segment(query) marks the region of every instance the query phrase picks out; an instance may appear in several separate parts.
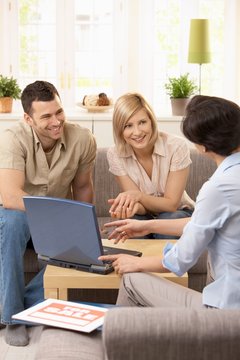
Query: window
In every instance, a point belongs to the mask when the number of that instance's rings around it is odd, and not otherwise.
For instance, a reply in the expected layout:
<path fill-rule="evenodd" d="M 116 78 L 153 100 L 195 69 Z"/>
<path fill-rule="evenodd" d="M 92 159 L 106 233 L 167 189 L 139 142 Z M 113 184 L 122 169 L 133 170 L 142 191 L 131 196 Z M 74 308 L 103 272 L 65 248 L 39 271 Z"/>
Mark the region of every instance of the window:
<path fill-rule="evenodd" d="M 47 79 L 51 82 L 54 82 L 57 77 L 56 56 L 56 35 L 57 31 L 56 6 L 56 0 L 40 0 L 42 1 L 34 0 L 20 0 L 18 3 L 18 17 L 19 53 L 19 76 L 22 83 L 27 84 L 34 81 L 40 77 Z"/>
<path fill-rule="evenodd" d="M 32 0 L 18 0 L 19 26 L 19 76 L 22 82 L 26 84 L 38 78 L 45 79 L 55 84 L 63 96 L 63 100 L 68 106 L 72 106 L 86 94 L 98 92 L 101 88 L 101 92 L 112 93 L 113 61 L 113 33 L 112 29 L 113 5 L 112 0 L 92 0 L 88 1 L 80 0 L 50 0 Z"/>
<path fill-rule="evenodd" d="M 4 50 L 0 58 L 0 73 L 17 77 L 22 88 L 28 83 L 41 78 L 52 82 L 57 86 L 66 107 L 73 108 L 77 102 L 81 101 L 85 94 L 104 92 L 115 99 L 126 91 L 140 91 L 153 106 L 157 114 L 170 114 L 170 104 L 164 85 L 169 76 L 177 76 L 188 71 L 198 85 L 198 64 L 188 64 L 187 59 L 190 18 L 210 18 L 210 28 L 212 59 L 211 63 L 202 65 L 202 93 L 230 98 L 234 101 L 238 101 L 239 89 L 239 53 L 237 53 L 237 15 L 240 11 L 240 6 L 238 0 L 77 0 L 0 0 L 0 41 Z M 10 26 L 12 31 L 5 31 Z"/>
<path fill-rule="evenodd" d="M 147 0 L 142 0 L 142 10 L 140 23 L 145 21 L 145 29 L 150 29 L 150 31 L 143 32 L 140 53 L 144 53 L 144 47 L 148 48 L 148 55 L 143 60 L 141 71 L 144 87 L 140 91 L 148 91 L 149 97 L 152 98 L 158 113 L 163 113 L 170 112 L 170 101 L 167 96 L 164 85 L 169 77 L 178 76 L 189 71 L 191 78 L 195 80 L 198 86 L 199 74 L 199 64 L 190 64 L 187 62 L 188 54 L 188 46 L 190 23 L 190 18 L 208 18 L 210 21 L 210 40 L 212 57 L 211 64 L 202 64 L 202 93 L 210 95 L 223 96 L 223 82 L 224 64 L 223 60 L 224 52 L 223 36 L 224 14 L 224 1 L 220 0 L 201 0 L 197 1 L 187 0 L 172 0 L 164 1 L 152 0 L 152 12 L 147 14 L 143 11 L 146 6 Z M 151 75 L 148 81 L 148 68 Z"/>
<path fill-rule="evenodd" d="M 74 28 L 75 36 L 75 86 L 77 90 L 77 97 L 80 98 L 85 94 L 90 93 L 98 93 L 99 89 L 107 94 L 112 93 L 113 81 L 112 83 L 114 58 L 113 57 L 113 1 L 109 0 L 101 1 L 89 1 L 81 0 L 79 1 L 75 1 L 75 24 Z"/>

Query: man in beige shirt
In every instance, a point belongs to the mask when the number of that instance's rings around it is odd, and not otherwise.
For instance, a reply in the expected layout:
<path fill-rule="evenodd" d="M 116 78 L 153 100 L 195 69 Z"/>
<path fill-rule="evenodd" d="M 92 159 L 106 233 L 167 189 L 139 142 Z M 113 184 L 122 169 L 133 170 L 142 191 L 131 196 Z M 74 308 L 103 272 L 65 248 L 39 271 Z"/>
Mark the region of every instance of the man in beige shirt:
<path fill-rule="evenodd" d="M 24 281 L 23 256 L 30 238 L 29 228 L 27 222 L 23 200 L 23 195 L 38 195 L 72 199 L 80 201 L 93 202 L 92 170 L 96 154 L 96 142 L 90 131 L 77 125 L 65 122 L 65 115 L 58 92 L 53 85 L 45 81 L 36 81 L 25 88 L 22 93 L 21 99 L 24 112 L 24 121 L 10 129 L 5 130 L 0 139 L 0 190 L 2 205 L 0 209 L 0 299 L 1 323 L 7 325 L 5 339 L 8 344 L 18 346 L 28 345 L 29 339 L 25 326 L 14 324 L 11 317 L 14 313 L 21 311 L 43 297 L 42 270 L 25 289 Z"/>

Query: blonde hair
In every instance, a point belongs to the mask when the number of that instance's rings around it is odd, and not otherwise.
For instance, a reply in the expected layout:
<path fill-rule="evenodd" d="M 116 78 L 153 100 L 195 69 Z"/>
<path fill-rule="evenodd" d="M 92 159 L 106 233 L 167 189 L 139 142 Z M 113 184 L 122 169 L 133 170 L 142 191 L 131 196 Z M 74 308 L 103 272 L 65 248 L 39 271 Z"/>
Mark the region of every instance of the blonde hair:
<path fill-rule="evenodd" d="M 129 119 L 139 111 L 143 109 L 151 120 L 152 128 L 152 136 L 150 141 L 153 145 L 157 140 L 158 132 L 157 121 L 154 113 L 151 107 L 148 103 L 143 96 L 137 93 L 128 93 L 118 98 L 116 102 L 114 107 L 113 118 L 113 135 L 115 144 L 117 148 L 118 152 L 126 151 L 127 146 L 129 146 L 125 141 L 123 137 L 123 133 L 125 126 Z"/>

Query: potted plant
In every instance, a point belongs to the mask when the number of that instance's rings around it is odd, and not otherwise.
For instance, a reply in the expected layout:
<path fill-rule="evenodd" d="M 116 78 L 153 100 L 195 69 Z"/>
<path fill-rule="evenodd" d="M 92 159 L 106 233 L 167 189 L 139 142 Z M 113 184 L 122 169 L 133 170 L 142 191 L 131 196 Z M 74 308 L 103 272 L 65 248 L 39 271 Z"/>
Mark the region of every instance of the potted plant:
<path fill-rule="evenodd" d="M 197 87 L 194 81 L 189 78 L 189 73 L 185 73 L 187 74 L 184 74 L 179 77 L 170 77 L 165 85 L 165 89 L 167 90 L 167 94 L 170 96 L 172 108 L 172 114 L 175 115 L 184 115 L 186 106 L 188 102 L 191 95 L 195 94 L 198 88 Z"/>
<path fill-rule="evenodd" d="M 13 99 L 19 99 L 21 94 L 21 90 L 19 86 L 18 85 L 17 80 L 12 77 L 9 78 L 2 75 L 0 75 L 0 112 L 4 113 L 8 113 L 12 111 L 12 107 Z"/>

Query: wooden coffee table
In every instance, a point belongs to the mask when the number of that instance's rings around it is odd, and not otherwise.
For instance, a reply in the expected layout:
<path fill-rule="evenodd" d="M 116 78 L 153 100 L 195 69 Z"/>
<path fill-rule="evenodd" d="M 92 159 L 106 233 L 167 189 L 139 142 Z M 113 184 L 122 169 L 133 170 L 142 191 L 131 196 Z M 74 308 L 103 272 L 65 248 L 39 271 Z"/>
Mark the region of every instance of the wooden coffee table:
<path fill-rule="evenodd" d="M 58 267 L 57 266 L 47 265 L 44 276 L 44 294 L 45 298 L 50 298 L 66 300 L 68 299 L 68 289 L 118 289 L 120 284 L 121 277 L 114 272 L 104 275 L 97 274 L 76 270 Z M 115 245 L 108 240 L 103 240 L 103 245 L 112 246 L 125 249 L 131 249 L 141 251 L 144 256 L 152 256 L 162 254 L 164 248 L 167 242 L 175 243 L 175 240 L 139 240 L 136 239 L 132 240 L 128 240 L 124 243 L 120 243 Z M 186 272 L 181 278 L 172 273 L 154 273 L 165 278 L 188 288 L 188 276 Z"/>

